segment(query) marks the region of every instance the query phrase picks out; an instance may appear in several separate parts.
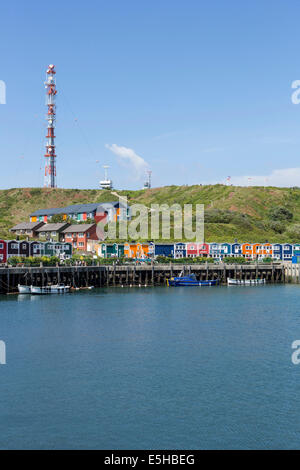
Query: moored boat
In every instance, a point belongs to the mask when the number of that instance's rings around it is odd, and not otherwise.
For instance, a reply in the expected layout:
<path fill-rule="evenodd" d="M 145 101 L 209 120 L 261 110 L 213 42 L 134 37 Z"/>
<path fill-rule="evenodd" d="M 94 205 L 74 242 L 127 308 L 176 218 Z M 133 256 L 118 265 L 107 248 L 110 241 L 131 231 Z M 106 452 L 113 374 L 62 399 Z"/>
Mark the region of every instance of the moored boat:
<path fill-rule="evenodd" d="M 31 294 L 50 294 L 50 286 L 38 287 L 40 286 L 31 286 Z"/>
<path fill-rule="evenodd" d="M 215 286 L 219 284 L 219 279 L 213 280 L 197 280 L 195 274 L 191 274 L 187 276 L 180 275 L 179 277 L 173 277 L 167 280 L 167 285 L 170 286 L 199 286 L 197 287 L 204 286 Z"/>
<path fill-rule="evenodd" d="M 22 285 L 18 284 L 18 290 L 20 294 L 30 294 L 31 292 L 31 286 Z"/>
<path fill-rule="evenodd" d="M 259 285 L 266 284 L 266 280 L 264 279 L 239 279 L 227 278 L 227 284 L 230 285 Z"/>
<path fill-rule="evenodd" d="M 51 285 L 50 287 L 51 293 L 68 293 L 70 290 L 70 286 L 66 286 L 63 284 L 58 284 L 56 285 Z"/>
<path fill-rule="evenodd" d="M 36 286 L 31 286 L 31 294 L 43 295 L 44 294 L 55 294 L 68 293 L 70 290 L 70 286 L 66 286 L 63 284 L 56 284 L 58 285 L 53 285 L 40 287 Z"/>

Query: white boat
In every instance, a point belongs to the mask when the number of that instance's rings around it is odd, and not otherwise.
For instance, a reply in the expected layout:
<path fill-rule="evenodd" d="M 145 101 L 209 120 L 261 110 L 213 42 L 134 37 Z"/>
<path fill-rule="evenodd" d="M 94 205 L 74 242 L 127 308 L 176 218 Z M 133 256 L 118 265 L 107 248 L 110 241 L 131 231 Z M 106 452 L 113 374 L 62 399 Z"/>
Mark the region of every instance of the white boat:
<path fill-rule="evenodd" d="M 31 294 L 36 294 L 40 295 L 47 294 L 55 294 L 68 293 L 70 290 L 70 286 L 66 286 L 63 284 L 56 284 L 58 285 L 53 285 L 40 287 L 36 286 L 31 286 Z"/>
<path fill-rule="evenodd" d="M 31 292 L 31 286 L 22 285 L 18 284 L 18 290 L 20 294 L 30 294 Z"/>
<path fill-rule="evenodd" d="M 264 279 L 244 279 L 246 280 L 239 279 L 227 278 L 227 284 L 230 285 L 261 285 L 266 283 L 266 280 Z"/>
<path fill-rule="evenodd" d="M 31 294 L 50 294 L 50 286 L 41 287 L 35 286 L 31 286 Z"/>
<path fill-rule="evenodd" d="M 56 285 L 51 285 L 50 287 L 51 293 L 68 293 L 70 290 L 70 286 L 66 286 L 63 284 L 58 284 Z"/>

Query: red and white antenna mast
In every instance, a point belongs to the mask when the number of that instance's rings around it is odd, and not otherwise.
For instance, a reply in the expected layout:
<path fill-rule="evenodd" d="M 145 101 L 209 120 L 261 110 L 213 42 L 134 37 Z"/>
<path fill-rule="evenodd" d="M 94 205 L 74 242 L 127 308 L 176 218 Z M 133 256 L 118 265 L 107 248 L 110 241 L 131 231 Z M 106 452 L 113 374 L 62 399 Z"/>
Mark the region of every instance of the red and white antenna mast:
<path fill-rule="evenodd" d="M 44 187 L 56 188 L 56 168 L 55 137 L 54 133 L 56 117 L 56 96 L 57 92 L 56 87 L 56 81 L 55 77 L 56 73 L 54 65 L 49 65 L 47 72 L 45 84 L 46 91 L 46 104 L 48 108 L 48 112 L 46 118 L 48 122 L 46 148 L 45 159 L 46 157 L 45 168 L 45 172 Z"/>

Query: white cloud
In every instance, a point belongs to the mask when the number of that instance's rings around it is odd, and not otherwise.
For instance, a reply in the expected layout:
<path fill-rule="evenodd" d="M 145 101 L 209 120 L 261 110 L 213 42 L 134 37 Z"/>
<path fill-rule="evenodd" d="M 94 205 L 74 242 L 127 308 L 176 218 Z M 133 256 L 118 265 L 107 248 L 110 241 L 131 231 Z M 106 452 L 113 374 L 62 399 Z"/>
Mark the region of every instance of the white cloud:
<path fill-rule="evenodd" d="M 111 151 L 116 155 L 133 166 L 137 179 L 138 179 L 144 176 L 145 172 L 149 167 L 148 163 L 132 149 L 124 146 L 120 146 L 116 144 L 111 145 L 107 144 L 104 146 Z"/>
<path fill-rule="evenodd" d="M 270 174 L 264 175 L 253 175 L 235 176 L 231 177 L 231 183 L 236 186 L 276 186 L 283 187 L 300 186 L 300 168 L 287 168 L 283 169 L 277 169 L 273 170 Z"/>

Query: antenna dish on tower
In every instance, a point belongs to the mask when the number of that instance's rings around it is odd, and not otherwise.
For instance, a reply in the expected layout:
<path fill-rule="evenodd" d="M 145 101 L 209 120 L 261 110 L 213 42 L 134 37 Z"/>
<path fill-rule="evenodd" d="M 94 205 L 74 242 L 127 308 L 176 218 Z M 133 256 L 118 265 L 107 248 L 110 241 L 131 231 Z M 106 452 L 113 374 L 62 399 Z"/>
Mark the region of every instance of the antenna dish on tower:
<path fill-rule="evenodd" d="M 100 181 L 100 185 L 101 189 L 104 189 L 111 190 L 113 186 L 112 180 L 108 179 L 108 172 L 107 170 L 111 167 L 108 165 L 103 165 L 103 167 L 105 171 L 105 175 L 104 180 L 102 180 Z"/>

